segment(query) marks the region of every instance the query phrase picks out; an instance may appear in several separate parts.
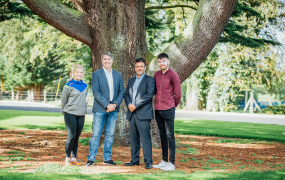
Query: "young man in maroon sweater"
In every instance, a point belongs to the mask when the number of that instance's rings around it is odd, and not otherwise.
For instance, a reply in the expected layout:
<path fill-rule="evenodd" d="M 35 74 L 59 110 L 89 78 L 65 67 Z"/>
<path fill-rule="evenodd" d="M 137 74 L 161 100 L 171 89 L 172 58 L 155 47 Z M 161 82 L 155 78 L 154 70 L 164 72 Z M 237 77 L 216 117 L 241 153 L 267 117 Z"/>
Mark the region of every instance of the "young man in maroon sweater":
<path fill-rule="evenodd" d="M 175 107 L 177 107 L 180 102 L 181 96 L 181 89 L 179 75 L 178 77 L 177 73 L 170 69 L 168 55 L 165 53 L 161 53 L 158 57 L 158 64 L 161 70 L 156 72 L 154 76 L 156 83 L 155 108 L 155 117 L 159 128 L 161 141 L 162 151 L 162 158 L 161 162 L 157 165 L 153 165 L 154 168 L 159 168 L 163 170 L 168 171 L 175 170 L 175 146 L 174 129 Z M 168 148 L 170 152 L 169 163 L 168 161 Z"/>

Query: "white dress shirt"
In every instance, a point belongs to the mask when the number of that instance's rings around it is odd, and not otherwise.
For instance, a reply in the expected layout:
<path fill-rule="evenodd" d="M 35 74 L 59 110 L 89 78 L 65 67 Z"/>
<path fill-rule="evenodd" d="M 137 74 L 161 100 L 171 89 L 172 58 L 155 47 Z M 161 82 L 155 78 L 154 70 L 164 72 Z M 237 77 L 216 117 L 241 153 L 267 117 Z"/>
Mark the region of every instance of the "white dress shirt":
<path fill-rule="evenodd" d="M 138 78 L 137 74 L 136 77 L 136 79 L 133 86 L 133 91 L 132 104 L 136 105 L 135 104 L 135 98 L 137 93 L 138 87 L 140 83 L 145 75 L 145 73 Z"/>
<path fill-rule="evenodd" d="M 105 74 L 106 75 L 109 87 L 110 102 L 111 101 L 113 100 L 114 92 L 113 82 L 112 69 L 111 70 L 109 73 L 104 67 L 103 67 Z"/>

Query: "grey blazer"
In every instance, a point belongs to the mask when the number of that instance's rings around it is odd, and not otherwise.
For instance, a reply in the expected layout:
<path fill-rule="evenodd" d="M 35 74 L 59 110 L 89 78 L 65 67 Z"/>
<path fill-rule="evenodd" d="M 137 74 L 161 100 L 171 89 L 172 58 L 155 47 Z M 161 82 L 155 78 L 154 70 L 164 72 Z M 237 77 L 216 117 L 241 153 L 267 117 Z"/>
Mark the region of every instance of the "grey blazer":
<path fill-rule="evenodd" d="M 109 91 L 109 87 L 108 83 L 107 78 L 103 69 L 103 68 L 100 69 L 92 73 L 92 81 L 91 86 L 92 84 L 92 90 L 94 97 L 93 109 L 91 110 L 94 112 L 106 112 L 107 108 L 106 107 L 110 104 Z M 113 99 L 111 103 L 117 105 L 115 112 L 119 112 L 119 107 L 123 99 L 124 93 L 124 87 L 122 78 L 121 73 L 118 72 L 114 70 L 112 70 L 113 82 L 114 91 L 114 95 Z"/>
<path fill-rule="evenodd" d="M 153 77 L 145 75 L 141 81 L 138 87 L 137 93 L 135 96 L 135 105 L 136 109 L 135 111 L 138 117 L 138 119 L 143 120 L 149 120 L 154 118 L 153 113 L 152 99 L 155 93 L 155 80 Z M 133 89 L 133 85 L 136 79 L 136 77 L 134 77 L 129 80 L 124 96 L 125 102 L 127 107 L 128 107 L 128 105 L 132 103 Z M 126 119 L 130 120 L 132 113 L 128 108 L 127 108 L 127 112 Z"/>

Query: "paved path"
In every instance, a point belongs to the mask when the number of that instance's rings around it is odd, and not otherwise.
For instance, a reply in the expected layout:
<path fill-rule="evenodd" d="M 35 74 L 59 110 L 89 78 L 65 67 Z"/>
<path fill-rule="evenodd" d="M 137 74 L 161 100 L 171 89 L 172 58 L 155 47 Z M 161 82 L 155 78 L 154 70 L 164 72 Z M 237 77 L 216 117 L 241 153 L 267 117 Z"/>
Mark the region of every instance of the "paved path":
<path fill-rule="evenodd" d="M 266 124 L 270 124 L 285 125 L 285 115 L 273 115 L 259 114 L 237 113 L 223 113 L 217 112 L 195 111 L 190 111 L 176 110 L 176 118 L 179 119 L 179 118 L 186 119 L 199 119 L 216 120 L 223 121 L 242 122 L 259 123 Z M 61 112 L 61 110 L 59 106 L 49 105 L 49 104 L 26 102 L 20 101 L 22 102 L 12 101 L 0 101 L 0 109 L 19 110 L 34 111 L 57 112 Z M 88 114 L 92 114 L 92 108 L 88 106 L 88 111 L 87 109 Z"/>
<path fill-rule="evenodd" d="M 236 113 L 224 112 L 226 113 L 216 112 L 196 111 L 190 111 L 176 110 L 176 117 L 177 119 L 181 118 L 194 119 L 199 119 L 216 120 L 223 121 L 242 122 L 259 123 L 266 124 L 270 124 L 285 125 L 285 115 L 276 115 L 258 114 L 240 113 Z"/>
<path fill-rule="evenodd" d="M 33 102 L 19 101 L 0 101 L 0 109 L 18 110 L 32 111 L 36 111 L 53 112 L 61 112 L 61 107 L 59 106 L 42 103 Z M 92 114 L 92 108 L 90 107 L 88 107 L 87 113 L 90 114 Z"/>

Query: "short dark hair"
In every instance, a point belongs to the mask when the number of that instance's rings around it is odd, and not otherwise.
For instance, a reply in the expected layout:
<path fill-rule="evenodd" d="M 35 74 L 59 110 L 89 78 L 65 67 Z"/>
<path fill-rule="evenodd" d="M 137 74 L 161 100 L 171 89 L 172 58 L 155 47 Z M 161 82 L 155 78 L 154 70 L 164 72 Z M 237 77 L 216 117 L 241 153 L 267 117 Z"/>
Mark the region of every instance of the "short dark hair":
<path fill-rule="evenodd" d="M 144 58 L 139 58 L 135 60 L 135 63 L 139 62 L 143 62 L 146 67 L 146 62 Z"/>
<path fill-rule="evenodd" d="M 105 55 L 109 56 L 113 61 L 113 56 L 110 52 L 106 52 L 102 54 L 101 57 L 101 62 L 103 59 L 104 55 Z"/>
<path fill-rule="evenodd" d="M 168 55 L 166 53 L 162 53 L 158 55 L 158 59 L 167 58 L 168 60 Z"/>

